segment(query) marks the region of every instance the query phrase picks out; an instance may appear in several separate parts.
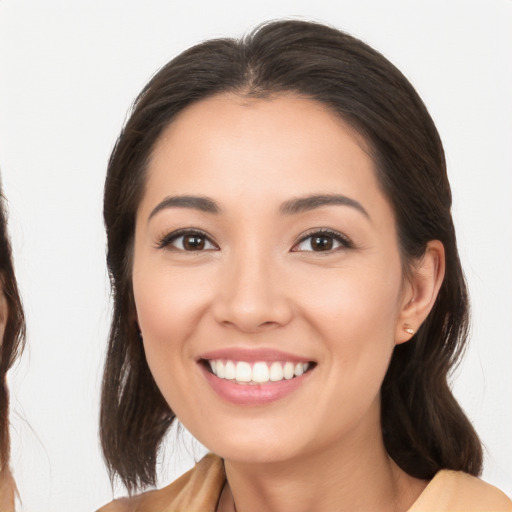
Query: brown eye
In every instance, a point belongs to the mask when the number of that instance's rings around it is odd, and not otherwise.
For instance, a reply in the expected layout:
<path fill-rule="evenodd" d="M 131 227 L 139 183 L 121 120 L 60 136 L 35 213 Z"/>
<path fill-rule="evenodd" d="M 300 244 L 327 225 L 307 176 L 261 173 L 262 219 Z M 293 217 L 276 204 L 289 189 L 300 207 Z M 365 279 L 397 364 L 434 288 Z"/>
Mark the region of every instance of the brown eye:
<path fill-rule="evenodd" d="M 342 249 L 349 249 L 353 247 L 352 243 L 347 237 L 340 233 L 331 230 L 325 231 L 322 230 L 308 235 L 303 238 L 292 248 L 292 252 L 335 252 Z"/>
<path fill-rule="evenodd" d="M 196 234 L 183 236 L 183 246 L 184 250 L 191 251 L 203 250 L 205 247 L 205 237 Z"/>
<path fill-rule="evenodd" d="M 332 237 L 326 236 L 316 236 L 311 238 L 311 247 L 313 251 L 327 251 L 332 249 L 334 245 L 334 241 Z"/>
<path fill-rule="evenodd" d="M 161 249 L 166 248 L 171 250 L 175 250 L 191 252 L 203 251 L 218 250 L 218 246 L 212 242 L 210 238 L 205 234 L 199 231 L 179 230 L 179 231 L 168 234 L 159 242 L 158 247 Z"/>

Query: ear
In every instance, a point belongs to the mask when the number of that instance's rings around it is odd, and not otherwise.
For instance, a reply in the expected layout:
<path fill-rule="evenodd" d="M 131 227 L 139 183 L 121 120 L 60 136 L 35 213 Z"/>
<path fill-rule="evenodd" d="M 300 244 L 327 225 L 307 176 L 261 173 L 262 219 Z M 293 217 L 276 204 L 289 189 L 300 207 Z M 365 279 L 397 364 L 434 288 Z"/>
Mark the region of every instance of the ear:
<path fill-rule="evenodd" d="M 445 275 L 445 253 L 443 244 L 437 240 L 428 242 L 424 255 L 415 262 L 410 275 L 405 278 L 404 290 L 401 307 L 396 326 L 395 343 L 400 344 L 409 340 L 419 328 L 430 312 L 434 305 Z"/>

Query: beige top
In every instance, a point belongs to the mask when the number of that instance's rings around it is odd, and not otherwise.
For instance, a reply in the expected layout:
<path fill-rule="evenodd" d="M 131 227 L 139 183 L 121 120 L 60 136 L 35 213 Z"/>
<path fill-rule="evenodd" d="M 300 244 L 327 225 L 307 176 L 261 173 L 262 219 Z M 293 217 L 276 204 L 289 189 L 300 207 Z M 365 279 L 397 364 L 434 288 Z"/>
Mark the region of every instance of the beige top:
<path fill-rule="evenodd" d="M 208 454 L 191 470 L 163 489 L 144 493 L 135 497 L 118 499 L 101 508 L 98 512 L 215 512 L 226 479 L 222 459 L 212 454 Z M 408 512 L 512 512 L 512 501 L 501 491 L 477 478 L 462 472 L 441 470 L 433 478 Z"/>

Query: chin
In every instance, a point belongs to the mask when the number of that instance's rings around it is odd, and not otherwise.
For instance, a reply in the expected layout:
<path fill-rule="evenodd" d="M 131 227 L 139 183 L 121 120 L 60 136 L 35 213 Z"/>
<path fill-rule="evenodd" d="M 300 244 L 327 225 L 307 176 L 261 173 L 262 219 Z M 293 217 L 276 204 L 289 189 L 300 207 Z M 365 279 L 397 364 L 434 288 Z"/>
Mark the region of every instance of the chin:
<path fill-rule="evenodd" d="M 256 464 L 267 464 L 280 463 L 288 460 L 292 458 L 290 453 L 282 449 L 276 449 L 276 447 L 269 446 L 265 447 L 257 446 L 254 442 L 245 446 L 231 446 L 227 447 L 221 446 L 219 450 L 213 450 L 214 453 L 224 459 L 234 463 L 255 465 Z"/>
<path fill-rule="evenodd" d="M 222 458 L 234 462 L 252 464 L 263 464 L 283 462 L 297 456 L 300 450 L 301 442 L 290 435 L 289 431 L 277 432 L 267 429 L 238 429 L 237 433 L 231 429 L 225 429 L 223 435 L 212 438 L 212 431 L 202 440 L 200 436 L 197 437 L 208 449 Z"/>

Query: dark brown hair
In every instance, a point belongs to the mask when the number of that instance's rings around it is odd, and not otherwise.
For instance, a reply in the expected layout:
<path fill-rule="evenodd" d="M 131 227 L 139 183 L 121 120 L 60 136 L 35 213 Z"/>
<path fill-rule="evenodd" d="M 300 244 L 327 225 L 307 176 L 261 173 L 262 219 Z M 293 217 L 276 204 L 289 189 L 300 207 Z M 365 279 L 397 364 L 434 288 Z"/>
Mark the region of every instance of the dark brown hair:
<path fill-rule="evenodd" d="M 11 247 L 7 231 L 6 211 L 4 204 L 4 198 L 0 189 L 0 291 L 5 298 L 7 305 L 7 314 L 3 339 L 0 339 L 0 478 L 4 471 L 8 471 L 10 448 L 9 425 L 9 394 L 6 379 L 7 373 L 22 350 L 25 338 L 25 324 L 23 311 L 14 272 Z"/>
<path fill-rule="evenodd" d="M 135 218 L 144 189 L 146 169 L 151 152 L 163 129 L 188 105 L 213 95 L 230 92 L 245 97 L 262 97 L 290 92 L 321 102 L 346 121 L 366 139 L 376 165 L 378 180 L 395 213 L 404 268 L 409 269 L 412 261 L 422 256 L 429 240 L 441 240 L 446 251 L 446 275 L 433 310 L 410 342 L 396 347 L 381 390 L 383 437 L 389 454 L 401 468 L 415 477 L 429 479 L 441 468 L 463 470 L 475 475 L 481 471 L 482 451 L 477 435 L 450 391 L 447 379 L 450 370 L 456 363 L 466 341 L 468 325 L 468 303 L 466 287 L 458 255 L 451 211 L 451 192 L 447 177 L 443 147 L 433 121 L 415 90 L 399 70 L 379 53 L 354 37 L 324 25 L 301 21 L 282 21 L 264 24 L 241 40 L 225 39 L 211 40 L 190 48 L 163 67 L 142 91 L 111 155 L 105 186 L 104 215 L 108 241 L 108 265 L 113 290 L 114 308 L 103 385 L 101 413 L 101 442 L 111 476 L 119 476 L 130 491 L 155 483 L 156 459 L 161 440 L 176 417 L 156 386 L 148 367 L 136 325 L 131 273 Z"/>

